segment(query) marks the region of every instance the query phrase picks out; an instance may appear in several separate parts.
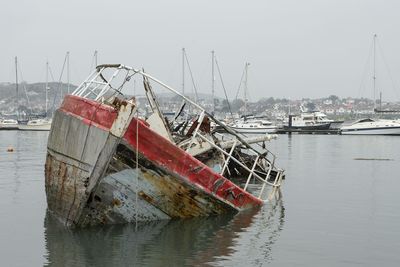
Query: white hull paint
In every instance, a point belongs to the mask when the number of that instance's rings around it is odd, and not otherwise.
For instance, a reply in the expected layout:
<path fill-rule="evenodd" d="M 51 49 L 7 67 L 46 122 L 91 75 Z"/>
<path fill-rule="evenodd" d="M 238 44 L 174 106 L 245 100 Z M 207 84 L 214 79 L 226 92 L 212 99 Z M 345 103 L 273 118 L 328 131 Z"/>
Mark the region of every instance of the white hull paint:
<path fill-rule="evenodd" d="M 0 125 L 0 130 L 18 130 L 18 125 Z"/>
<path fill-rule="evenodd" d="M 18 129 L 22 131 L 50 131 L 51 126 L 50 122 L 49 124 L 37 125 L 18 125 Z"/>
<path fill-rule="evenodd" d="M 242 119 L 237 120 L 229 126 L 229 127 L 239 133 L 246 134 L 259 134 L 276 133 L 277 131 L 277 126 L 272 124 L 270 121 L 260 118 L 251 117 L 247 117 L 246 119 L 242 118 Z"/>
<path fill-rule="evenodd" d="M 341 134 L 348 135 L 400 135 L 400 122 L 393 120 L 375 119 L 366 118 L 368 119 L 361 119 L 357 121 L 351 125 L 346 125 L 341 127 Z"/>
<path fill-rule="evenodd" d="M 395 127 L 393 128 L 388 128 L 364 129 L 350 130 L 352 131 L 346 130 L 342 130 L 341 134 L 344 135 L 400 135 L 400 127 Z"/>
<path fill-rule="evenodd" d="M 17 130 L 18 128 L 18 122 L 16 120 L 10 119 L 6 119 L 8 120 L 0 120 L 0 130 Z"/>
<path fill-rule="evenodd" d="M 50 131 L 51 125 L 51 120 L 37 119 L 35 120 L 28 121 L 28 123 L 26 124 L 20 124 L 18 125 L 18 129 L 22 131 Z"/>
<path fill-rule="evenodd" d="M 271 133 L 275 133 L 277 132 L 277 128 L 276 126 L 266 127 L 260 128 L 262 127 L 253 128 L 237 127 L 233 127 L 231 126 L 232 129 L 239 133 L 252 134 L 262 134 Z"/>

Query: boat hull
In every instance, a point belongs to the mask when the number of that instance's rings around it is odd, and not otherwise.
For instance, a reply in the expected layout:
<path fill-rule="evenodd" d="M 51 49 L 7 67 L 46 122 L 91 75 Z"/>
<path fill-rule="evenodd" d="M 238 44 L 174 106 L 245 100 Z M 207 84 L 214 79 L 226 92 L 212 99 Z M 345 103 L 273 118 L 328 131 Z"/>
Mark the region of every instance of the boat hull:
<path fill-rule="evenodd" d="M 276 133 L 277 131 L 277 127 L 275 126 L 268 127 L 262 128 L 256 128 L 238 127 L 233 127 L 231 126 L 229 127 L 239 133 L 246 134 L 259 134 Z"/>
<path fill-rule="evenodd" d="M 18 130 L 18 125 L 0 125 L 0 130 Z"/>
<path fill-rule="evenodd" d="M 234 184 L 150 129 L 146 123 L 134 118 L 122 138 L 110 136 L 110 129 L 118 114 L 113 108 L 73 96 L 67 96 L 64 100 L 62 107 L 56 111 L 49 137 L 45 173 L 46 194 L 49 210 L 68 226 L 84 226 L 102 224 L 114 224 L 141 221 L 146 221 L 175 218 L 184 218 L 234 212 L 263 205 L 262 201 Z M 103 170 L 99 184 L 93 191 L 88 191 L 88 185 L 95 169 L 100 166 Z M 115 148 L 106 150 L 105 148 L 110 139 L 115 141 Z M 110 154 L 104 160 L 105 151 Z"/>
<path fill-rule="evenodd" d="M 50 131 L 51 127 L 51 123 L 47 123 L 49 124 L 35 125 L 29 125 L 25 124 L 18 125 L 18 130 L 25 131 Z"/>
<path fill-rule="evenodd" d="M 341 134 L 344 135 L 400 135 L 400 127 L 384 127 L 380 128 L 367 128 L 343 129 L 342 127 Z"/>
<path fill-rule="evenodd" d="M 294 126 L 296 125 L 290 126 L 283 126 L 283 129 L 286 130 L 326 130 L 330 129 L 330 127 L 331 123 L 326 123 L 324 124 L 319 124 L 304 126 Z"/>

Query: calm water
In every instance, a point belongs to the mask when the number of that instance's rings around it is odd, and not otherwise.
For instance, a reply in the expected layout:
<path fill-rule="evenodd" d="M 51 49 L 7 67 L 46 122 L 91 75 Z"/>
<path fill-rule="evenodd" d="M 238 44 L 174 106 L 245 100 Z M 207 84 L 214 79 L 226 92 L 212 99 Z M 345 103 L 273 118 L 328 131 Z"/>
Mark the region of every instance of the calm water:
<path fill-rule="evenodd" d="M 287 170 L 282 199 L 275 203 L 265 205 L 261 210 L 236 215 L 188 220 L 155 222 L 138 225 L 117 226 L 70 231 L 61 227 L 46 212 L 46 202 L 44 188 L 44 163 L 47 132 L 15 132 L 0 131 L 0 266 L 191 266 L 195 265 L 230 266 L 399 266 L 400 255 L 400 137 L 313 136 L 309 135 L 280 136 L 268 145 L 279 157 L 279 164 Z M 7 146 L 12 146 L 17 150 L 12 153 L 6 153 Z M 389 160 L 355 160 L 355 158 L 376 158 Z"/>

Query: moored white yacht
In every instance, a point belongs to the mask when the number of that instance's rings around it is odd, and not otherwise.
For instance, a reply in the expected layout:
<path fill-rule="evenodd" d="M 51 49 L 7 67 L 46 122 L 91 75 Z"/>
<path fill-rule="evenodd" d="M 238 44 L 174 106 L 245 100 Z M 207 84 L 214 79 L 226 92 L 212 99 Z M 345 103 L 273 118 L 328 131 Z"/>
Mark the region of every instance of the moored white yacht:
<path fill-rule="evenodd" d="M 278 128 L 278 127 L 271 122 L 262 117 L 256 117 L 252 115 L 243 115 L 242 118 L 234 120 L 232 123 L 228 124 L 229 127 L 239 133 L 246 134 L 259 134 L 276 133 Z M 243 84 L 244 84 L 244 114 L 247 114 L 247 104 L 248 100 L 247 96 L 248 92 L 248 70 L 250 63 L 246 62 L 244 70 L 242 76 L 242 80 L 244 76 Z"/>
<path fill-rule="evenodd" d="M 340 128 L 341 134 L 346 135 L 400 135 L 400 121 L 396 120 L 376 119 L 367 118 L 365 119 L 360 119 L 348 125 L 345 125 Z"/>
<path fill-rule="evenodd" d="M 257 118 L 249 118 L 245 119 L 243 118 L 238 120 L 237 120 L 228 126 L 239 133 L 253 134 L 257 134 L 276 133 L 277 131 L 277 126 L 272 124 L 273 123 L 265 119 Z"/>
<path fill-rule="evenodd" d="M 13 119 L 2 119 L 4 120 L 0 120 L 0 130 L 17 130 L 18 128 L 18 121 Z"/>
<path fill-rule="evenodd" d="M 30 120 L 25 124 L 19 124 L 18 127 L 19 130 L 32 131 L 49 131 L 51 127 L 52 120 L 50 119 L 32 119 L 34 120 Z"/>
<path fill-rule="evenodd" d="M 22 131 L 50 131 L 52 120 L 51 118 L 41 118 L 37 119 L 31 119 L 26 122 L 27 123 L 21 123 L 21 121 L 18 125 L 18 129 Z M 46 73 L 45 94 L 45 113 L 47 117 L 48 107 L 48 91 L 49 89 L 48 84 L 48 80 L 49 64 L 50 63 L 46 62 Z M 66 56 L 67 60 L 69 56 L 69 52 L 68 51 Z M 68 84 L 69 86 L 69 82 L 68 80 Z"/>

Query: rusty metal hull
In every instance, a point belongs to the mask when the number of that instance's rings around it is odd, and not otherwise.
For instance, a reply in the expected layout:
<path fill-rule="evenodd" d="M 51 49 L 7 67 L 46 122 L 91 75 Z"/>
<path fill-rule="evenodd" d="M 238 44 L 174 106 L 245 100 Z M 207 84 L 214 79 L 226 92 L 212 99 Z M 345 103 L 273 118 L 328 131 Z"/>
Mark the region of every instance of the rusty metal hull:
<path fill-rule="evenodd" d="M 45 168 L 48 209 L 67 226 L 84 226 L 102 224 L 114 224 L 132 222 L 214 215 L 226 212 L 234 212 L 262 205 L 262 201 L 240 188 L 149 128 L 144 121 L 134 118 L 123 137 L 119 139 L 111 136 L 112 142 L 116 144 L 115 149 L 110 149 L 104 158 L 104 148 L 110 140 L 110 129 L 118 114 L 116 110 L 109 106 L 75 96 L 67 96 L 60 109 L 56 111 L 48 143 L 48 150 Z M 104 169 L 97 185 L 93 190 L 88 190 L 92 174 L 99 166 Z"/>

